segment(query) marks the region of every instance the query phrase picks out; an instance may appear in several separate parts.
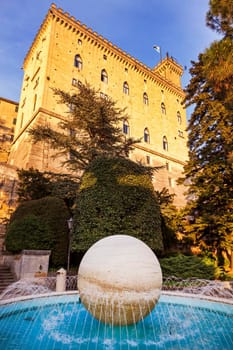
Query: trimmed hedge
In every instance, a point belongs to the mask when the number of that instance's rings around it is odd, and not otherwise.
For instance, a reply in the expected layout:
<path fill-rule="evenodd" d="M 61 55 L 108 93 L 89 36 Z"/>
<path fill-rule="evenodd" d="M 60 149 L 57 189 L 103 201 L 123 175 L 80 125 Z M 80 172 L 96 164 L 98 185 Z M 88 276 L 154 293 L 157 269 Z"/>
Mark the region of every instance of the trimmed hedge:
<path fill-rule="evenodd" d="M 216 269 L 213 262 L 206 258 L 202 258 L 194 255 L 187 256 L 182 254 L 177 254 L 179 255 L 159 259 L 163 275 L 165 277 L 176 276 L 174 277 L 186 279 L 189 278 L 212 279 L 215 279 L 216 275 Z"/>
<path fill-rule="evenodd" d="M 5 242 L 7 250 L 16 253 L 24 249 L 42 249 L 51 250 L 50 265 L 55 266 L 63 266 L 66 264 L 67 256 L 68 236 L 67 220 L 69 217 L 69 213 L 64 201 L 55 197 L 45 197 L 41 199 L 28 201 L 21 203 L 13 214 L 7 229 Z"/>
<path fill-rule="evenodd" d="M 159 252 L 163 250 L 163 246 L 161 230 L 160 209 L 154 191 L 151 179 L 144 167 L 124 158 L 110 158 L 100 157 L 95 160 L 89 165 L 82 178 L 74 212 L 74 220 L 77 224 L 74 230 L 73 251 L 85 251 L 98 240 L 107 236 L 118 234 L 124 234 L 133 236 L 140 239 L 150 246 L 154 251 Z"/>

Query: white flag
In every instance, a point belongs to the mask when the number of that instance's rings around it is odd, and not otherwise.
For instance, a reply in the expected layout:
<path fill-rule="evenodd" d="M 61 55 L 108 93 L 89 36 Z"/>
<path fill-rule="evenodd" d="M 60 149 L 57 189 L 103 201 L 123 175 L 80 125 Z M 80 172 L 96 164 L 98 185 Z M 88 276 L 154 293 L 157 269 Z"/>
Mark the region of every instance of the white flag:
<path fill-rule="evenodd" d="M 159 54 L 160 52 L 160 47 L 156 45 L 154 45 L 153 47 Z"/>

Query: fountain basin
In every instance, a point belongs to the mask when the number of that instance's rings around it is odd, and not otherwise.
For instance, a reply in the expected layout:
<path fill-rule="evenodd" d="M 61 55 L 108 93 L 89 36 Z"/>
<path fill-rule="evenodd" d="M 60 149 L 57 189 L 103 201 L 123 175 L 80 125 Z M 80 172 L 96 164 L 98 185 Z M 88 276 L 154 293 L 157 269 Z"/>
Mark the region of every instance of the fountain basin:
<path fill-rule="evenodd" d="M 212 300 L 201 299 L 184 294 L 181 296 L 170 293 L 162 293 L 158 304 L 146 318 L 135 324 L 123 326 L 113 326 L 107 325 L 97 320 L 88 313 L 82 304 L 77 293 L 68 293 L 61 295 L 44 295 L 36 298 L 24 297 L 24 300 L 5 301 L 1 303 L 0 316 L 0 347 L 5 350 L 14 349 L 26 350 L 31 349 L 41 349 L 45 350 L 56 349 L 82 350 L 93 349 L 120 350 L 138 349 L 142 350 L 167 349 L 180 349 L 217 350 L 221 349 L 228 350 L 233 349 L 233 304 L 211 298 Z"/>

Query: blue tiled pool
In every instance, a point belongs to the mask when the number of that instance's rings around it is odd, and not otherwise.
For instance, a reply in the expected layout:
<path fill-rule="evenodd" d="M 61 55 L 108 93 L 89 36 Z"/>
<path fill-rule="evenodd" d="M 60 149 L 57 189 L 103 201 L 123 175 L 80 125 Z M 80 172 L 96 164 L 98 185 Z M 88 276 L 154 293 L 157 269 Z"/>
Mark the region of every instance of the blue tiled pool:
<path fill-rule="evenodd" d="M 177 296 L 162 295 L 156 307 L 149 316 L 135 325 L 120 327 L 113 327 L 103 324 L 96 320 L 88 313 L 80 302 L 78 295 L 49 296 L 2 305 L 0 311 L 0 349 L 7 350 L 80 350 L 127 350 L 131 349 L 146 350 L 164 349 L 201 350 L 233 350 L 233 305 L 219 303 Z"/>

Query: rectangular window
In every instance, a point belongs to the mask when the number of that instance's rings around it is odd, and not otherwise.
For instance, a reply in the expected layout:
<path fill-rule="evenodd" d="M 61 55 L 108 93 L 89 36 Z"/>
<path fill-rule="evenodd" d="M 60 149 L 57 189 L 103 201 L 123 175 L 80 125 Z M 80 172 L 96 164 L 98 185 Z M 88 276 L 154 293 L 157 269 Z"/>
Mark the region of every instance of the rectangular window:
<path fill-rule="evenodd" d="M 100 97 L 107 100 L 109 99 L 108 95 L 103 93 L 104 92 L 100 92 Z"/>
<path fill-rule="evenodd" d="M 183 131 L 179 130 L 178 131 L 178 136 L 182 138 L 185 137 L 183 135 Z"/>
<path fill-rule="evenodd" d="M 79 87 L 77 86 L 81 86 L 82 82 L 81 84 L 81 81 L 74 78 L 72 78 L 72 86 Z"/>
<path fill-rule="evenodd" d="M 168 179 L 169 187 L 174 188 L 174 179 L 173 179 L 169 177 Z"/>
<path fill-rule="evenodd" d="M 123 133 L 127 135 L 129 134 L 129 128 L 128 124 L 124 123 L 123 126 Z"/>
<path fill-rule="evenodd" d="M 72 80 L 72 84 L 73 86 L 77 86 L 77 81 L 74 77 Z"/>

